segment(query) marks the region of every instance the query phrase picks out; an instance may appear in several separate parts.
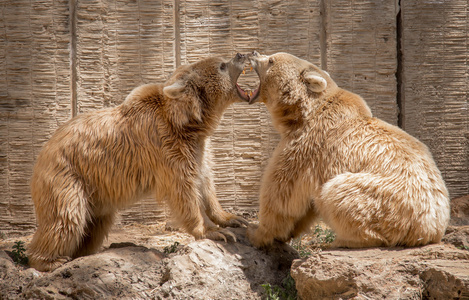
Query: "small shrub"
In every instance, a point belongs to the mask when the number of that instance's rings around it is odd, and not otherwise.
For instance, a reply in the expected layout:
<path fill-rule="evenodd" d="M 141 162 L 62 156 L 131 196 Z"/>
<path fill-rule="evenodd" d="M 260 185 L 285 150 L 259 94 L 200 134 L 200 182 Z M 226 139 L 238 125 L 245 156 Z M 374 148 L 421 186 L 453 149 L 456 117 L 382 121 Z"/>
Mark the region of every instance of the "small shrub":
<path fill-rule="evenodd" d="M 309 252 L 306 246 L 302 244 L 302 236 L 299 237 L 295 239 L 294 240 L 293 238 L 290 244 L 295 250 L 297 250 L 301 258 L 309 257 L 311 254 L 310 250 Z"/>
<path fill-rule="evenodd" d="M 260 285 L 264 288 L 266 300 L 297 300 L 297 292 L 294 280 L 290 274 L 282 281 L 281 287 L 276 285 L 272 286 L 271 287 L 270 283 Z"/>
<path fill-rule="evenodd" d="M 280 291 L 279 290 L 281 289 L 277 286 L 271 287 L 270 283 L 266 283 L 268 284 L 264 284 L 260 285 L 264 288 L 265 295 L 267 297 L 264 299 L 269 300 L 280 300 L 279 295 Z"/>
<path fill-rule="evenodd" d="M 13 248 L 13 251 L 11 252 L 13 257 L 12 258 L 14 262 L 18 264 L 25 265 L 28 263 L 28 259 L 25 253 L 26 250 L 24 246 L 24 242 L 22 241 L 16 241 L 12 248 Z"/>
<path fill-rule="evenodd" d="M 330 229 L 329 228 L 325 229 L 323 229 L 320 225 L 316 225 L 315 228 L 314 234 L 315 234 L 317 239 L 319 243 L 331 243 L 335 240 L 335 236 L 334 232 Z"/>
<path fill-rule="evenodd" d="M 178 247 L 180 244 L 179 242 L 175 242 L 170 246 L 168 246 L 164 247 L 164 253 L 168 254 L 173 253 L 175 253 L 176 252 Z"/>

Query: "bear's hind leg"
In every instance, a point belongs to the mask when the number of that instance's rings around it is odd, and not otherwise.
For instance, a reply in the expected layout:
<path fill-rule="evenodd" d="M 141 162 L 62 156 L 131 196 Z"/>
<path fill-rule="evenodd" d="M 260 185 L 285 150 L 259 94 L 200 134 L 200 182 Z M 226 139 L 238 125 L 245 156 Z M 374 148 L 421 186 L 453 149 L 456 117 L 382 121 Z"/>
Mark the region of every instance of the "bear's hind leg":
<path fill-rule="evenodd" d="M 332 247 L 363 248 L 370 247 L 389 246 L 389 242 L 383 234 L 391 227 L 386 217 L 386 207 L 382 202 L 381 195 L 376 187 L 382 187 L 383 185 L 375 175 L 359 173 L 345 173 L 336 176 L 327 182 L 323 187 L 320 198 L 315 199 L 315 205 L 320 215 L 324 220 L 334 231 L 336 235 L 336 240 L 332 243 Z"/>
<path fill-rule="evenodd" d="M 107 238 L 109 232 L 114 222 L 115 213 L 109 213 L 111 214 L 104 215 L 97 217 L 93 217 L 87 224 L 84 235 L 83 240 L 80 244 L 80 246 L 74 254 L 72 258 L 89 255 L 98 252 L 105 238 Z"/>
<path fill-rule="evenodd" d="M 27 254 L 30 266 L 42 272 L 52 271 L 64 264 L 72 259 L 72 247 L 60 241 L 59 234 L 55 233 L 50 233 L 51 229 L 38 228 L 32 240 L 27 249 Z"/>
<path fill-rule="evenodd" d="M 35 201 L 38 228 L 31 242 L 28 246 L 27 253 L 30 265 L 40 271 L 52 271 L 71 259 L 76 252 L 82 240 L 86 223 L 89 218 L 88 205 L 88 201 L 79 183 L 74 180 L 72 185 L 65 177 L 64 184 L 67 188 L 60 189 L 61 185 L 55 182 L 57 185 L 50 189 L 34 185 L 32 187 L 32 194 Z"/>
<path fill-rule="evenodd" d="M 40 226 L 34 235 L 32 241 L 28 247 L 28 255 L 30 266 L 40 271 L 52 271 L 72 259 L 82 239 L 84 230 L 82 225 L 72 224 L 69 219 L 65 222 L 58 220 L 53 224 Z"/>

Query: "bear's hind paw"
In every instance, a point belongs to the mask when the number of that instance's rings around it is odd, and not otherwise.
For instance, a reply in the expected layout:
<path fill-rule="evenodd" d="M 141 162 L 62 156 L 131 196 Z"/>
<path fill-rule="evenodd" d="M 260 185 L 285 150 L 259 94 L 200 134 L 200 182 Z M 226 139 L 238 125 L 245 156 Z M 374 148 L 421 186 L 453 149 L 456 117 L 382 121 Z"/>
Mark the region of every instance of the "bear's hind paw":
<path fill-rule="evenodd" d="M 42 272 L 51 272 L 60 267 L 66 263 L 72 260 L 72 258 L 67 256 L 61 256 L 57 258 L 52 260 L 48 259 L 31 259 L 30 257 L 30 266 Z"/>

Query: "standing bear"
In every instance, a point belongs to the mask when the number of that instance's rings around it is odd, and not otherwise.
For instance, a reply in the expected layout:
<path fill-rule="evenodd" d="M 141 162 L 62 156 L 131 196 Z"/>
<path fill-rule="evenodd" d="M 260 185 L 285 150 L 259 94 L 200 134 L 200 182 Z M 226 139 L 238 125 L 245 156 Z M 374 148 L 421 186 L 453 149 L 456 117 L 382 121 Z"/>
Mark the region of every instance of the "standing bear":
<path fill-rule="evenodd" d="M 373 117 L 369 108 L 361 97 L 338 87 L 328 74 L 312 64 L 287 53 L 278 53 L 270 56 L 260 55 L 256 52 L 249 56 L 251 64 L 259 76 L 260 84 L 251 96 L 250 103 L 260 100 L 265 104 L 271 114 L 275 127 L 281 135 L 281 139 L 270 160 L 263 177 L 260 194 L 259 226 L 248 227 L 248 236 L 253 245 L 261 247 L 270 245 L 274 239 L 286 241 L 309 228 L 318 217 L 322 218 L 336 233 L 335 247 L 415 246 L 440 242 L 448 224 L 450 213 L 448 193 L 441 175 L 426 146 L 399 128 Z"/>
<path fill-rule="evenodd" d="M 31 190 L 36 212 L 38 228 L 28 249 L 28 254 L 31 266 L 41 271 L 54 270 L 69 259 L 94 253 L 98 250 L 109 231 L 117 211 L 130 205 L 145 195 L 153 193 L 157 199 L 165 199 L 175 218 L 185 230 L 196 238 L 225 239 L 229 237 L 235 240 L 234 233 L 219 227 L 247 225 L 245 220 L 224 211 L 217 200 L 209 163 L 206 140 L 215 130 L 225 109 L 234 102 L 249 99 L 247 95 L 237 84 L 237 80 L 247 61 L 244 55 L 237 54 L 232 60 L 226 61 L 220 58 L 210 58 L 188 65 L 179 67 L 165 84 L 148 84 L 135 88 L 120 106 L 77 116 L 58 129 L 44 146 L 37 159 L 31 182 Z"/>

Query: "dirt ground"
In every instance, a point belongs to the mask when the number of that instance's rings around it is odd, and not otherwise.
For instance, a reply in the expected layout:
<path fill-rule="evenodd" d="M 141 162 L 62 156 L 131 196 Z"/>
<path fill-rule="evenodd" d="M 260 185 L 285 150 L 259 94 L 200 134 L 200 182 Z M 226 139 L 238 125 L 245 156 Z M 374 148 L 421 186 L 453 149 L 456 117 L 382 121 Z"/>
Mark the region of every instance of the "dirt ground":
<path fill-rule="evenodd" d="M 267 296 L 266 283 L 270 287 L 281 286 L 290 272 L 297 282 L 298 294 L 305 299 L 311 296 L 332 299 L 469 299 L 469 196 L 453 200 L 452 219 L 441 244 L 422 247 L 389 249 L 383 248 L 357 250 L 333 249 L 328 246 L 335 236 L 324 224 L 320 224 L 299 239 L 292 240 L 289 245 L 279 244 L 269 251 L 252 248 L 245 235 L 245 228 L 232 229 L 238 238 L 238 243 L 204 240 L 196 241 L 188 234 L 181 232 L 164 222 L 154 225 L 115 225 L 100 253 L 73 260 L 53 272 L 42 273 L 12 261 L 13 246 L 21 240 L 27 248 L 32 236 L 10 237 L 0 233 L 0 299 L 93 299 L 98 298 L 129 299 L 261 299 Z"/>

